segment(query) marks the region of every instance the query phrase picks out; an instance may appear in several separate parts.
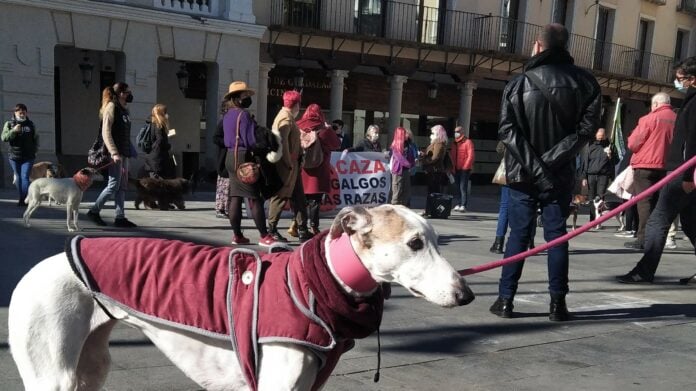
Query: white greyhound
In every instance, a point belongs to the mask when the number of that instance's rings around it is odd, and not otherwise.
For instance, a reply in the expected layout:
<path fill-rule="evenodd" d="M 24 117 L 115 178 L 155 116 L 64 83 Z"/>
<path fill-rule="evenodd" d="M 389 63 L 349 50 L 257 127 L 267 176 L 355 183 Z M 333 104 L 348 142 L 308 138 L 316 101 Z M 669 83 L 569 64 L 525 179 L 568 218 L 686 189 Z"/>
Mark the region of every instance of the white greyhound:
<path fill-rule="evenodd" d="M 115 324 L 120 321 L 141 330 L 166 356 L 192 380 L 208 390 L 250 390 L 231 342 L 214 338 L 158 323 L 144 317 L 135 316 L 108 302 L 96 302 L 92 293 L 71 268 L 65 252 L 43 260 L 25 275 L 14 290 L 9 307 L 9 341 L 11 352 L 27 390 L 97 390 L 103 387 L 110 367 L 109 336 Z M 401 206 L 384 205 L 373 208 L 349 207 L 339 211 L 323 244 L 330 272 L 337 284 L 337 291 L 356 297 L 365 294 L 356 291 L 343 281 L 337 267 L 329 257 L 331 241 L 337 238 L 345 238 L 375 283 L 397 282 L 416 296 L 446 308 L 467 304 L 475 298 L 467 283 L 440 254 L 437 243 L 437 234 L 427 221 L 409 209 Z M 281 342 L 260 343 L 257 376 L 259 390 L 308 390 L 312 388 L 320 371 L 321 361 L 315 352 L 305 346 Z"/>

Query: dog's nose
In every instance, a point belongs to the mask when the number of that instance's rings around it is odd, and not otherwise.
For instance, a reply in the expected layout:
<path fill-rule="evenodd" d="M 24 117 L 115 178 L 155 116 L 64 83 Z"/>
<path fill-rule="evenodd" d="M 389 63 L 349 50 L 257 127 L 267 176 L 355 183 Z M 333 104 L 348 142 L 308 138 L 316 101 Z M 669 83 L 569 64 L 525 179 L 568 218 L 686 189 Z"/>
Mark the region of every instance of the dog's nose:
<path fill-rule="evenodd" d="M 457 304 L 458 305 L 463 306 L 461 305 L 466 305 L 470 303 L 475 299 L 475 295 L 474 294 L 469 287 L 465 285 L 463 288 L 455 293 L 455 296 Z"/>

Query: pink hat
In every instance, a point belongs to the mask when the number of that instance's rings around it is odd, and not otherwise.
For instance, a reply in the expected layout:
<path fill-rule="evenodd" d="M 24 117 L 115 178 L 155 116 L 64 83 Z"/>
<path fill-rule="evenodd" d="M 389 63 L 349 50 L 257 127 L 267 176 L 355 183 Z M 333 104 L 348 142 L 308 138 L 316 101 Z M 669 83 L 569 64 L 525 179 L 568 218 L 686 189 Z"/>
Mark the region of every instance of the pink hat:
<path fill-rule="evenodd" d="M 291 108 L 295 105 L 300 103 L 301 99 L 301 94 L 298 92 L 293 90 L 289 90 L 284 92 L 283 97 L 283 106 L 287 108 Z"/>

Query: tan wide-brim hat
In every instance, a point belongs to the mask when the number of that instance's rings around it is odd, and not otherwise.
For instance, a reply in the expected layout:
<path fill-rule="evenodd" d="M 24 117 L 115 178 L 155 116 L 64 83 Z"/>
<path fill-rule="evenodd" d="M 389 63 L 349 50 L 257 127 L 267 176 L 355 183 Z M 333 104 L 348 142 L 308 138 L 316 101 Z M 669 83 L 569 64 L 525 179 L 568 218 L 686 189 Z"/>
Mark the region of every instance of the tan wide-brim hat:
<path fill-rule="evenodd" d="M 248 87 L 246 83 L 242 81 L 235 81 L 229 84 L 228 93 L 224 96 L 227 97 L 230 95 L 235 93 L 246 92 L 249 96 L 253 96 L 256 92 Z"/>

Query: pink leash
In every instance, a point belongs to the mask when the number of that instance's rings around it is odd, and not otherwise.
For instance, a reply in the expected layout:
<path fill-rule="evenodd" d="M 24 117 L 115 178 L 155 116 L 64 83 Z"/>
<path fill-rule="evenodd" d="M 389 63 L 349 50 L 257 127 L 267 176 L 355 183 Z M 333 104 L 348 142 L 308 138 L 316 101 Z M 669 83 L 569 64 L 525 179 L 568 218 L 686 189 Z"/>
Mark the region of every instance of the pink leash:
<path fill-rule="evenodd" d="M 649 196 L 683 173 L 690 167 L 696 164 L 696 156 L 694 156 L 656 183 L 644 191 L 635 196 L 612 211 L 602 216 L 591 222 L 589 222 L 579 228 L 540 246 L 534 248 L 504 259 L 490 262 L 458 271 L 460 275 L 464 276 L 482 272 L 508 264 L 521 261 L 530 256 L 537 254 L 550 248 L 565 242 L 587 231 L 591 228 L 608 220 Z"/>

